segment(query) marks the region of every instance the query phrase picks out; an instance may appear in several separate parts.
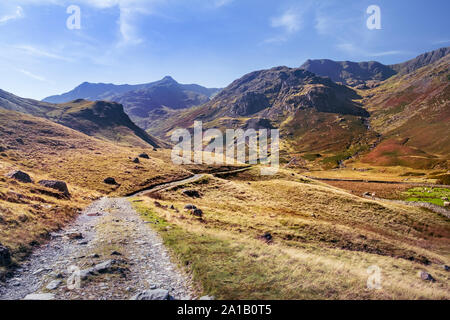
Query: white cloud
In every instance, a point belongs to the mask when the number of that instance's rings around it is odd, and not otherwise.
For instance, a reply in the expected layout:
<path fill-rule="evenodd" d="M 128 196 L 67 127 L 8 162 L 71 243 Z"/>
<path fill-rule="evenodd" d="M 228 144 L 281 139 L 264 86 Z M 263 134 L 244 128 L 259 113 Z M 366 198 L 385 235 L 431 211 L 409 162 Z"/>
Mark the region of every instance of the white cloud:
<path fill-rule="evenodd" d="M 72 61 L 69 58 L 56 54 L 28 45 L 16 45 L 18 46 L 13 46 L 13 48 L 32 56 L 41 57 L 59 60 L 66 61 Z"/>
<path fill-rule="evenodd" d="M 302 23 L 301 18 L 299 13 L 292 9 L 289 9 L 279 16 L 271 19 L 271 26 L 275 28 L 284 28 L 286 33 L 292 34 L 300 30 L 302 26 Z"/>
<path fill-rule="evenodd" d="M 356 56 L 376 57 L 380 57 L 394 55 L 407 54 L 408 52 L 397 50 L 393 50 L 377 52 L 372 52 L 364 49 L 360 46 L 359 45 L 355 45 L 354 43 L 347 42 L 345 43 L 340 43 L 335 47 L 338 49 L 345 52 L 346 54 Z"/>
<path fill-rule="evenodd" d="M 38 75 L 32 73 L 28 71 L 22 69 L 18 69 L 18 71 L 27 76 L 30 78 L 40 81 L 44 81 L 45 83 L 46 79 L 45 78 Z"/>
<path fill-rule="evenodd" d="M 6 23 L 7 22 L 11 20 L 14 20 L 19 19 L 24 17 L 24 15 L 23 10 L 21 6 L 17 6 L 14 12 L 10 14 L 2 16 L 0 16 L 0 24 Z"/>
<path fill-rule="evenodd" d="M 82 0 L 88 5 L 98 8 L 103 9 L 115 7 L 119 7 L 120 15 L 118 21 L 120 40 L 118 44 L 119 46 L 132 45 L 136 45 L 143 42 L 136 27 L 136 22 L 139 15 L 146 15 L 151 14 L 154 5 L 159 2 L 164 2 L 164 0 Z"/>

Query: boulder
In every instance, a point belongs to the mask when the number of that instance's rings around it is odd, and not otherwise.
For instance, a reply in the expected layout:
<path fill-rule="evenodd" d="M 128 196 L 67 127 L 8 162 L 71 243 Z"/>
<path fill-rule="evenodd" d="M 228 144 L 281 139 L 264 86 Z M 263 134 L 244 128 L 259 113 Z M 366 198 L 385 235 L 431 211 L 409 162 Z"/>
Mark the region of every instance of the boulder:
<path fill-rule="evenodd" d="M 29 294 L 22 300 L 53 300 L 55 299 L 55 295 L 54 294 L 46 293 L 42 293 L 38 294 Z"/>
<path fill-rule="evenodd" d="M 198 217 L 202 217 L 203 213 L 202 210 L 197 208 L 198 209 L 195 209 L 191 210 L 191 214 L 193 214 L 193 215 Z"/>
<path fill-rule="evenodd" d="M 59 191 L 63 193 L 68 196 L 70 195 L 67 185 L 65 182 L 56 180 L 42 180 L 38 182 L 41 185 L 45 187 L 54 189 Z"/>
<path fill-rule="evenodd" d="M 7 266 L 11 264 L 11 259 L 10 250 L 6 247 L 1 244 L 0 245 L 0 266 Z"/>
<path fill-rule="evenodd" d="M 145 159 L 150 159 L 149 155 L 145 153 L 140 153 L 138 157 Z"/>
<path fill-rule="evenodd" d="M 194 210 L 198 208 L 194 205 L 192 204 L 188 204 L 186 205 L 185 205 L 184 209 L 189 210 Z"/>
<path fill-rule="evenodd" d="M 111 177 L 106 178 L 104 179 L 104 183 L 111 185 L 117 185 L 117 183 L 115 179 Z"/>
<path fill-rule="evenodd" d="M 265 234 L 261 236 L 261 240 L 262 239 L 268 243 L 272 242 L 273 238 L 273 236 L 268 232 L 265 233 Z"/>
<path fill-rule="evenodd" d="M 442 267 L 445 271 L 449 271 L 450 269 L 450 267 L 447 265 L 443 265 Z"/>
<path fill-rule="evenodd" d="M 201 197 L 200 193 L 196 190 L 183 190 L 182 193 L 186 196 L 193 198 L 199 198 Z"/>
<path fill-rule="evenodd" d="M 21 182 L 27 183 L 31 183 L 33 182 L 29 175 L 26 173 L 22 171 L 18 170 L 14 170 L 14 171 L 9 172 L 6 176 L 10 178 L 15 179 Z"/>
<path fill-rule="evenodd" d="M 62 281 L 60 280 L 54 280 L 50 282 L 46 287 L 46 289 L 50 290 L 54 290 L 58 288 L 61 285 Z"/>
<path fill-rule="evenodd" d="M 133 161 L 135 163 L 140 163 L 140 162 L 139 158 L 134 158 Z"/>
<path fill-rule="evenodd" d="M 436 281 L 432 276 L 432 275 L 424 271 L 421 271 L 419 274 L 422 280 L 427 281 L 435 282 Z"/>
<path fill-rule="evenodd" d="M 173 300 L 173 299 L 170 295 L 168 290 L 160 289 L 154 289 L 150 290 L 146 290 L 137 294 L 130 299 L 131 300 Z"/>

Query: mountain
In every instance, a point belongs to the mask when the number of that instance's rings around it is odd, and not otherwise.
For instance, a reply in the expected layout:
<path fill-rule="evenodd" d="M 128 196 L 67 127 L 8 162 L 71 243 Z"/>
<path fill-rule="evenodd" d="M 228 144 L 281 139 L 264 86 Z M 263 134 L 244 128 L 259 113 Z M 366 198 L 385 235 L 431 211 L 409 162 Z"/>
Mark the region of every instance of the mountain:
<path fill-rule="evenodd" d="M 190 128 L 195 120 L 202 120 L 204 128 L 217 128 L 223 130 L 229 128 L 280 128 L 282 154 L 287 160 L 298 155 L 311 159 L 322 166 L 338 166 L 348 160 L 365 162 L 373 165 L 404 166 L 419 169 L 445 169 L 450 167 L 450 116 L 449 99 L 450 95 L 449 50 L 445 48 L 421 55 L 414 59 L 394 66 L 387 66 L 377 63 L 334 62 L 330 60 L 309 61 L 308 66 L 332 66 L 327 72 L 328 77 L 319 76 L 306 70 L 304 66 L 297 68 L 280 67 L 252 72 L 233 82 L 210 101 L 199 107 L 178 111 L 169 111 L 170 115 L 151 129 L 153 134 L 167 140 L 175 128 Z M 362 83 L 361 87 L 354 88 L 336 83 L 337 77 L 347 83 Z M 371 81 L 377 82 L 372 86 L 367 85 Z"/>
<path fill-rule="evenodd" d="M 443 57 L 409 73 L 397 75 L 382 83 L 379 87 L 366 91 L 363 103 L 371 114 L 370 121 L 371 127 L 382 135 L 383 139 L 372 151 L 362 159 L 366 162 L 381 165 L 399 165 L 422 169 L 431 168 L 450 168 L 450 55 L 444 55 Z M 413 63 L 409 62 L 403 64 L 403 70 L 411 70 L 423 63 L 423 58 L 432 60 L 437 56 L 424 54 Z"/>
<path fill-rule="evenodd" d="M 21 98 L 0 89 L 0 108 L 15 111 L 49 119 L 50 120 L 89 135 L 112 141 L 117 143 L 138 146 L 149 146 L 158 147 L 159 142 L 133 123 L 125 113 L 121 104 L 111 102 L 99 101 L 93 102 L 81 99 L 73 101 L 69 103 L 59 105 L 27 99 Z"/>
<path fill-rule="evenodd" d="M 350 146 L 358 144 L 367 132 L 366 119 L 370 114 L 355 101 L 361 98 L 353 89 L 336 83 L 327 78 L 317 76 L 312 73 L 300 68 L 290 68 L 282 66 L 266 70 L 262 70 L 250 73 L 233 82 L 209 102 L 199 107 L 186 110 L 174 114 L 158 127 L 158 132 L 152 132 L 167 139 L 174 128 L 181 127 L 185 128 L 193 125 L 194 120 L 202 120 L 204 128 L 280 128 L 283 143 L 294 152 L 317 152 L 334 153 L 343 151 Z"/>
<path fill-rule="evenodd" d="M 92 101 L 99 100 L 113 101 L 123 104 L 125 111 L 135 123 L 142 128 L 147 129 L 151 127 L 154 120 L 159 120 L 159 116 L 166 114 L 165 108 L 177 110 L 200 105 L 209 101 L 220 89 L 214 88 L 206 88 L 196 84 L 181 84 L 176 81 L 170 76 L 166 76 L 161 80 L 151 83 L 135 85 L 119 85 L 99 83 L 95 84 L 86 82 L 77 87 L 71 91 L 61 95 L 48 97 L 43 100 L 44 102 L 63 103 L 79 99 L 84 99 Z"/>
<path fill-rule="evenodd" d="M 444 57 L 450 54 L 450 47 L 445 47 L 429 52 L 420 55 L 415 58 L 410 60 L 403 63 L 388 66 L 395 71 L 400 74 L 405 74 L 413 72 L 417 70 L 422 67 L 432 64 Z"/>
<path fill-rule="evenodd" d="M 333 81 L 342 83 L 351 86 L 364 85 L 369 81 L 373 80 L 378 81 L 383 81 L 396 74 L 396 72 L 391 68 L 376 61 L 364 62 L 336 61 L 325 59 L 321 59 L 319 60 L 308 60 L 300 67 L 321 76 L 325 76 L 331 78 Z"/>
<path fill-rule="evenodd" d="M 400 64 L 388 65 L 384 65 L 376 61 L 364 62 L 336 61 L 326 59 L 314 60 L 308 60 L 300 67 L 321 76 L 328 77 L 334 81 L 339 82 L 353 87 L 368 88 L 397 74 L 407 74 L 427 65 L 431 64 L 450 53 L 450 46 L 422 54 L 415 58 Z"/>

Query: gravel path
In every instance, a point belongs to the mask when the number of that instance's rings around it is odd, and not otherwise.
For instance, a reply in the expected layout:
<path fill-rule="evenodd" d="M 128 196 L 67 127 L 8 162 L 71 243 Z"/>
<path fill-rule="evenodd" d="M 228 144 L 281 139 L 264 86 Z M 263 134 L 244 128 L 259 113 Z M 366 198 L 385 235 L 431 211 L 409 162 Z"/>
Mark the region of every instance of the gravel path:
<path fill-rule="evenodd" d="M 159 236 L 138 215 L 126 198 L 103 198 L 93 203 L 84 211 L 74 223 L 58 233 L 52 234 L 53 240 L 35 251 L 17 272 L 15 277 L 0 285 L 0 299 L 22 299 L 30 293 L 49 293 L 52 299 L 129 299 L 136 294 L 148 289 L 166 289 L 174 299 L 195 299 L 190 278 L 176 267 L 172 261 Z M 81 279 L 79 288 L 73 280 Z"/>

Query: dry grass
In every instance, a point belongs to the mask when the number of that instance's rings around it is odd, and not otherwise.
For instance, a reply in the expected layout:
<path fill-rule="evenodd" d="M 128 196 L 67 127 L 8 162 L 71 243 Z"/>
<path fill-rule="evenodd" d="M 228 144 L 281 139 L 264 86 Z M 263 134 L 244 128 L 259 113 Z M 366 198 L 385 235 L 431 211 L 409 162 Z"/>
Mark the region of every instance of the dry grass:
<path fill-rule="evenodd" d="M 16 259 L 20 260 L 33 246 L 46 240 L 49 232 L 56 230 L 75 217 L 77 213 L 94 199 L 104 195 L 124 195 L 151 185 L 190 175 L 182 168 L 173 166 L 169 160 L 170 155 L 168 151 L 139 148 L 128 148 L 94 138 L 44 119 L 8 111 L 1 111 L 0 124 L 1 147 L 6 150 L 0 152 L 0 243 L 9 247 Z M 54 190 L 44 188 L 36 183 L 42 179 L 62 180 L 67 183 L 71 194 L 71 199 L 64 199 Z M 10 170 L 21 170 L 28 173 L 33 180 L 33 184 L 20 183 L 5 177 Z M 142 151 L 150 155 L 150 159 L 141 159 L 138 164 L 132 162 Z M 108 185 L 102 181 L 108 177 L 114 177 L 119 185 Z"/>
<path fill-rule="evenodd" d="M 174 204 L 179 212 L 154 206 L 154 200 L 144 197 L 145 201 L 134 204 L 161 232 L 166 242 L 192 271 L 196 279 L 202 283 L 205 293 L 214 294 L 220 298 L 238 299 L 242 298 L 281 299 L 410 299 L 429 298 L 446 299 L 450 297 L 448 283 L 449 277 L 440 265 L 449 261 L 449 229 L 448 219 L 423 210 L 396 205 L 387 205 L 359 198 L 334 188 L 319 184 L 307 183 L 298 176 L 283 170 L 274 180 L 257 181 L 255 172 L 253 181 L 248 182 L 249 171 L 242 174 L 248 177 L 231 177 L 227 180 L 210 177 L 197 184 L 185 187 L 197 189 L 203 196 L 197 200 L 181 195 L 181 189 L 161 192 L 158 201 L 164 205 Z M 374 264 L 382 269 L 384 279 L 382 291 L 371 291 L 366 288 L 367 267 Z M 182 209 L 186 203 L 193 203 L 204 211 L 203 219 L 194 218 Z M 428 270 L 438 281 L 433 284 L 422 281 L 417 275 L 418 270 Z M 258 237 L 269 231 L 273 237 L 273 244 L 267 244 Z"/>

